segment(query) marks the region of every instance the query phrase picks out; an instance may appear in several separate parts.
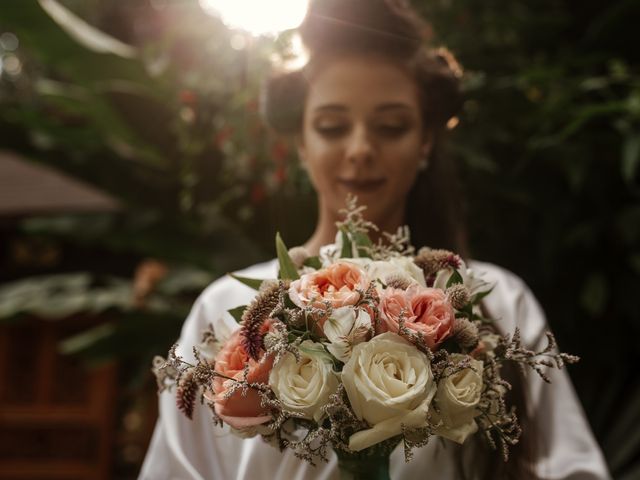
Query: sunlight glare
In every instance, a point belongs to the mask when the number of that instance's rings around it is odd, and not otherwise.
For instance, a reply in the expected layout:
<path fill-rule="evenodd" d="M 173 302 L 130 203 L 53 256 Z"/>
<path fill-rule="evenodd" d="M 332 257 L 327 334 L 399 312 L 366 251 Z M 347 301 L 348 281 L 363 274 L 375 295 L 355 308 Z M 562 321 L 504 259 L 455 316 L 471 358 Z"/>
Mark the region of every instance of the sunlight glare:
<path fill-rule="evenodd" d="M 200 0 L 200 4 L 204 11 L 212 15 L 219 16 L 226 25 L 232 28 L 245 30 L 254 35 L 273 33 L 297 27 L 303 19 L 308 5 L 308 0 L 273 0 L 269 1 L 261 0 Z"/>

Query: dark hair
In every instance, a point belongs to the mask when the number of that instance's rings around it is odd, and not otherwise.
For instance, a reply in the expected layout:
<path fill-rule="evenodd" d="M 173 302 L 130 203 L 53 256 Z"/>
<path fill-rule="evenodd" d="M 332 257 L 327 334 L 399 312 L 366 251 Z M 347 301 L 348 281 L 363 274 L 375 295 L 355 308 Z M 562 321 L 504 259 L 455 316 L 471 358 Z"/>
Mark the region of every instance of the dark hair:
<path fill-rule="evenodd" d="M 310 53 L 310 61 L 304 68 L 295 71 L 275 74 L 266 81 L 262 99 L 262 112 L 267 124 L 280 134 L 287 135 L 297 134 L 301 131 L 309 78 L 313 69 L 322 62 L 335 56 L 347 54 L 383 56 L 407 69 L 416 81 L 420 95 L 420 107 L 426 131 L 434 139 L 428 169 L 420 172 L 410 193 L 405 219 L 410 228 L 414 245 L 451 249 L 468 258 L 468 251 L 462 213 L 461 193 L 458 184 L 455 163 L 444 156 L 443 147 L 448 123 L 460 110 L 462 103 L 460 83 L 461 68 L 447 49 L 429 47 L 431 30 L 428 24 L 414 12 L 406 0 L 312 0 L 306 17 L 299 29 L 302 40 Z M 484 465 L 483 471 L 470 474 L 461 466 L 460 474 L 464 477 L 528 479 L 535 477 L 530 470 L 530 460 L 535 457 L 532 446 L 536 436 L 527 415 L 522 376 L 516 371 L 509 380 L 514 387 L 511 393 L 526 440 L 514 448 L 510 461 L 504 464 L 500 452 L 489 453 L 477 438 L 474 448 L 474 465 Z"/>

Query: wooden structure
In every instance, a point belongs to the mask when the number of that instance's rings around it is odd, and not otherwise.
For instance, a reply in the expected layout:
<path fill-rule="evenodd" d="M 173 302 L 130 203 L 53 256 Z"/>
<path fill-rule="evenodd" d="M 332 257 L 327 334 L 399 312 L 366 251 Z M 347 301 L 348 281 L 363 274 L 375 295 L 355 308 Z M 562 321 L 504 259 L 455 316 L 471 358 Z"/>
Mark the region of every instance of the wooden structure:
<path fill-rule="evenodd" d="M 96 323 L 97 319 L 78 317 L 52 321 L 35 318 L 21 318 L 14 322 L 0 321 L 0 480 L 105 480 L 111 477 L 116 425 L 117 382 L 115 365 L 88 370 L 75 358 L 59 354 L 57 348 L 59 341 Z M 115 211 L 120 208 L 116 200 L 90 186 L 48 167 L 25 160 L 10 152 L 0 151 L 0 241 L 12 238 L 17 220 L 32 215 L 44 215 L 77 212 L 96 212 Z M 0 270 L 11 255 L 8 249 L 6 254 L 0 256 Z M 29 273 L 38 273 L 36 268 Z"/>
<path fill-rule="evenodd" d="M 31 319 L 0 327 L 0 478 L 7 480 L 43 480 L 47 479 L 74 480 L 106 480 L 109 476 L 113 439 L 116 390 L 116 371 L 114 365 L 88 370 L 74 358 L 57 354 L 57 344 L 62 338 L 87 325 L 87 319 L 76 318 L 57 321 Z"/>
<path fill-rule="evenodd" d="M 46 214 L 76 212 L 93 212 L 114 211 L 120 208 L 118 202 L 113 198 L 89 185 L 65 175 L 49 167 L 28 161 L 10 152 L 0 150 L 0 216 L 22 216 L 34 214 Z"/>

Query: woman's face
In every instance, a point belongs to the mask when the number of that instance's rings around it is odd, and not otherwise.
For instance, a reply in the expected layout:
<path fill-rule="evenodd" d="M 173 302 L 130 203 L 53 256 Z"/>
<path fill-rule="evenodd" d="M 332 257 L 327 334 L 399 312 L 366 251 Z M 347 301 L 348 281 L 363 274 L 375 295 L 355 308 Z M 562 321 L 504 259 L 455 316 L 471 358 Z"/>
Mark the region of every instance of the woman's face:
<path fill-rule="evenodd" d="M 402 222 L 407 196 L 415 180 L 419 166 L 428 152 L 428 145 L 425 139 L 417 87 L 413 79 L 399 67 L 388 61 L 374 57 L 354 56 L 334 59 L 323 64 L 311 78 L 304 113 L 302 133 L 299 144 L 299 152 L 319 197 L 320 209 L 333 218 L 338 218 L 338 213 L 345 205 L 345 198 L 349 192 L 357 195 L 359 203 L 368 207 L 365 216 L 383 228 L 391 221 Z"/>

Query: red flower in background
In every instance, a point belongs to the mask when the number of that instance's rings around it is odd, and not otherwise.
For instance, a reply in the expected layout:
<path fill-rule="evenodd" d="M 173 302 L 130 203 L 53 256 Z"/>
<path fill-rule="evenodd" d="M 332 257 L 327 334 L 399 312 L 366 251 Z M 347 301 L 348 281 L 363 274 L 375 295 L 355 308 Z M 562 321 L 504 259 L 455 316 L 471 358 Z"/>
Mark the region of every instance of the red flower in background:
<path fill-rule="evenodd" d="M 194 105 L 197 101 L 197 96 L 195 92 L 191 90 L 185 89 L 186 90 L 181 90 L 179 94 L 179 98 L 182 103 L 188 105 Z"/>

